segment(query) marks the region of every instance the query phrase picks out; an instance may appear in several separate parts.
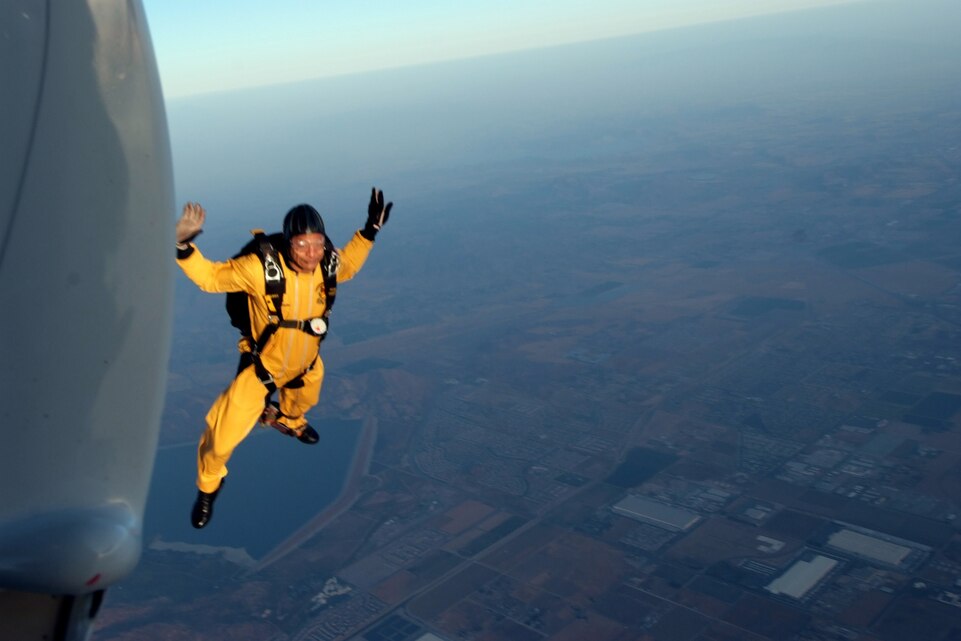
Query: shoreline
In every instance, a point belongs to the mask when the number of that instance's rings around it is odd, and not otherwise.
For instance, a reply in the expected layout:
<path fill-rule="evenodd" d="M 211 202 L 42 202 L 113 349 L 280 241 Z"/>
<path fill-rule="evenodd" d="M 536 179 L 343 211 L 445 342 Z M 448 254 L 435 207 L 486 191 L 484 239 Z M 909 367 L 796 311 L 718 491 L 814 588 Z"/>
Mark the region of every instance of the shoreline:
<path fill-rule="evenodd" d="M 245 568 L 250 568 L 256 564 L 256 560 L 247 553 L 246 549 L 226 546 L 218 546 L 203 544 L 195 544 L 183 542 L 169 542 L 158 537 L 145 546 L 149 549 L 159 551 L 169 551 L 186 553 L 216 555 L 220 555 L 226 560 Z"/>
<path fill-rule="evenodd" d="M 377 418 L 369 417 L 363 421 L 362 432 L 357 442 L 348 472 L 341 491 L 333 502 L 299 528 L 245 571 L 245 576 L 259 572 L 296 549 L 320 531 L 328 524 L 351 507 L 359 495 L 359 486 L 362 479 L 368 472 L 373 454 L 373 447 L 376 442 L 377 430 Z"/>

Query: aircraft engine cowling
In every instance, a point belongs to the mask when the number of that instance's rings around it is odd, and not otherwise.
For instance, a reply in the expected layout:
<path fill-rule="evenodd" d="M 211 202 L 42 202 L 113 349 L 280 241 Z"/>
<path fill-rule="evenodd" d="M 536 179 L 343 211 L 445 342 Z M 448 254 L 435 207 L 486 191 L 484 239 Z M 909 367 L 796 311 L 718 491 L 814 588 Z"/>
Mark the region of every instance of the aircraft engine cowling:
<path fill-rule="evenodd" d="M 140 557 L 143 515 L 155 454 L 164 394 L 172 317 L 173 185 L 169 141 L 160 84 L 144 12 L 139 0 L 7 0 L 0 4 L 0 169 L 0 314 L 0 387 L 4 392 L 0 423 L 0 589 L 71 595 L 92 593 L 128 575 Z"/>

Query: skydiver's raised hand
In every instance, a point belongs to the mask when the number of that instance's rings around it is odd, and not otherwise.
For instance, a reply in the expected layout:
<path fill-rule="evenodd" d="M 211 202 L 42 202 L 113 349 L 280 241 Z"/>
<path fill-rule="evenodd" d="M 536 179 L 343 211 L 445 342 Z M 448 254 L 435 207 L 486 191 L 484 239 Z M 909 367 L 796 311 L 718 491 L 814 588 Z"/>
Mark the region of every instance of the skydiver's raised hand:
<path fill-rule="evenodd" d="M 178 244 L 183 244 L 192 240 L 201 233 L 205 220 L 205 209 L 198 203 L 189 202 L 184 205 L 181 217 L 176 224 L 176 240 Z"/>
<path fill-rule="evenodd" d="M 362 235 L 369 240 L 374 240 L 377 233 L 388 220 L 393 203 L 389 201 L 385 206 L 383 192 L 373 187 L 370 202 L 368 208 L 368 216 L 365 227 L 362 231 Z"/>

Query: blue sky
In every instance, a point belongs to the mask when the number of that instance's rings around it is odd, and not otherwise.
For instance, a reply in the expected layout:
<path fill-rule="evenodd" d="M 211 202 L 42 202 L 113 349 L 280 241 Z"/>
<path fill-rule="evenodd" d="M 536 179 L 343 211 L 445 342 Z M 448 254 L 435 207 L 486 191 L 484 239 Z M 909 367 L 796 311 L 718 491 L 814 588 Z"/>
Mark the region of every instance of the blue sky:
<path fill-rule="evenodd" d="M 352 3 L 315 0 L 142 0 L 148 19 L 165 93 L 168 98 L 324 77 L 619 36 L 749 16 L 845 3 L 850 0 L 456 0 L 358 0 Z"/>

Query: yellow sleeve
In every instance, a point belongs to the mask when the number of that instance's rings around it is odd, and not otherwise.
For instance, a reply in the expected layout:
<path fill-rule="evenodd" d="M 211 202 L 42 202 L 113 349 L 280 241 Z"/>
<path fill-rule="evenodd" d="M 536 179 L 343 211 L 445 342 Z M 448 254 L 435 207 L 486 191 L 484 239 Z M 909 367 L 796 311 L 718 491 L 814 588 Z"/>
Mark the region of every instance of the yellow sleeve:
<path fill-rule="evenodd" d="M 373 246 L 373 242 L 365 238 L 357 231 L 350 240 L 343 248 L 339 250 L 340 263 L 337 271 L 337 281 L 341 282 L 349 280 L 362 268 Z"/>
<path fill-rule="evenodd" d="M 193 245 L 193 252 L 185 258 L 177 260 L 177 263 L 189 279 L 205 292 L 219 293 L 243 291 L 249 294 L 262 294 L 264 290 L 263 268 L 259 257 L 255 254 L 249 254 L 223 262 L 212 261 L 205 258 L 197 247 Z"/>

